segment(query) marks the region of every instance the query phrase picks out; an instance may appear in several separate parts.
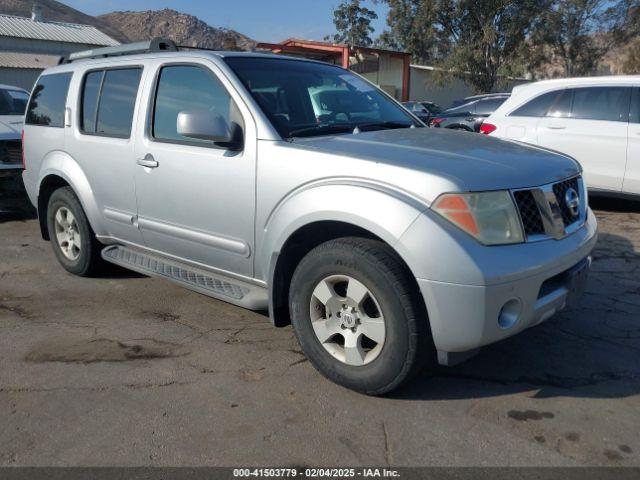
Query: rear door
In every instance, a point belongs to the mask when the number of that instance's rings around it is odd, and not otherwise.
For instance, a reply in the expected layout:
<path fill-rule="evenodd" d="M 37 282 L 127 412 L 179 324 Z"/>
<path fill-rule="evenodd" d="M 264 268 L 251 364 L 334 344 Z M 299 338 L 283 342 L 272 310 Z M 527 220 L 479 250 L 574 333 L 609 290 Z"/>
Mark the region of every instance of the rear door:
<path fill-rule="evenodd" d="M 627 164 L 623 186 L 623 191 L 629 193 L 640 194 L 640 87 L 634 87 L 632 94 L 630 117 L 628 128 L 628 135 Z"/>
<path fill-rule="evenodd" d="M 134 222 L 137 211 L 134 180 L 134 144 L 132 136 L 132 126 L 134 115 L 139 106 L 139 87 L 144 69 L 140 62 L 109 67 L 87 68 L 76 73 L 70 90 L 77 93 L 75 101 L 71 106 L 72 125 L 67 130 L 67 151 L 80 165 L 88 179 L 109 236 L 125 243 L 142 244 L 142 237 Z"/>
<path fill-rule="evenodd" d="M 551 107 L 544 118 L 540 120 L 537 131 L 539 144 L 572 156 L 582 165 L 588 187 L 612 191 L 621 191 L 625 172 L 627 152 L 627 133 L 631 88 L 623 86 L 590 86 L 566 89 Z"/>

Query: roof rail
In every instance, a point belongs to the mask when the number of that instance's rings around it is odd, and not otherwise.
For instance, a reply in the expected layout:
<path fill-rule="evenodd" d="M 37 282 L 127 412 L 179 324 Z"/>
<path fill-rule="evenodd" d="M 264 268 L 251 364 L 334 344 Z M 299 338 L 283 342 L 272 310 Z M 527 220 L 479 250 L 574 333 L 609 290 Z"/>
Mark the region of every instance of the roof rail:
<path fill-rule="evenodd" d="M 171 39 L 157 37 L 151 40 L 132 43 L 77 52 L 72 53 L 67 56 L 61 57 L 59 64 L 63 64 L 70 63 L 77 60 L 99 58 L 128 55 L 143 53 L 161 52 L 168 51 L 176 51 L 179 49 Z"/>

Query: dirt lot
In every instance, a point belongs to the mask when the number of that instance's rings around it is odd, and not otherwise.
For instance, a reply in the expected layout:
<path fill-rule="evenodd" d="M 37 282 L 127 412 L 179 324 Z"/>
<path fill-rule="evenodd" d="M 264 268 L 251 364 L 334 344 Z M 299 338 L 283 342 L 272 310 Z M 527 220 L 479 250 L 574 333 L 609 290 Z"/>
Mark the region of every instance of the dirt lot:
<path fill-rule="evenodd" d="M 67 274 L 57 263 L 48 244 L 40 239 L 37 221 L 20 196 L 0 198 L 0 465 L 314 465 L 640 465 L 640 214 L 638 205 L 616 201 L 595 203 L 601 233 L 589 286 L 581 309 L 561 315 L 517 337 L 488 348 L 463 366 L 426 373 L 390 398 L 368 398 L 333 385 L 318 374 L 300 352 L 290 328 L 274 329 L 266 317 L 182 289 L 169 283 L 116 270 L 101 279 L 80 279 Z"/>

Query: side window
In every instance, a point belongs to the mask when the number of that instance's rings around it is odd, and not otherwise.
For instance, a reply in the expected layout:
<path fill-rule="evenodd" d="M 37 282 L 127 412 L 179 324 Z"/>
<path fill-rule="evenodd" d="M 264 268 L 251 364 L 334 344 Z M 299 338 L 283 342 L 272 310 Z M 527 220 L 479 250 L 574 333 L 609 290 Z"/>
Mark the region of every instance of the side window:
<path fill-rule="evenodd" d="M 640 123 L 640 88 L 634 87 L 633 89 L 631 103 L 630 122 L 635 123 Z"/>
<path fill-rule="evenodd" d="M 575 89 L 571 117 L 578 119 L 583 119 L 627 122 L 629 118 L 630 96 L 631 88 L 627 87 L 586 87 Z"/>
<path fill-rule="evenodd" d="M 89 72 L 85 77 L 82 97 L 81 116 L 81 128 L 83 132 L 90 133 L 95 133 L 96 118 L 99 93 L 105 71 L 96 71 L 94 72 Z"/>
<path fill-rule="evenodd" d="M 489 115 L 496 110 L 505 102 L 507 98 L 503 97 L 504 98 L 490 99 L 482 100 L 477 103 L 476 108 L 476 113 L 482 115 Z"/>
<path fill-rule="evenodd" d="M 234 114 L 238 118 L 239 114 L 232 99 L 225 88 L 219 81 L 212 72 L 203 67 L 188 65 L 163 66 L 158 77 L 153 115 L 152 136 L 156 139 L 161 141 L 212 144 L 210 141 L 184 137 L 177 132 L 177 117 L 180 112 L 192 110 L 208 110 L 222 116 L 226 121 L 232 127 Z"/>
<path fill-rule="evenodd" d="M 560 93 L 551 105 L 547 112 L 546 116 L 556 118 L 566 118 L 570 117 L 573 92 L 573 89 L 565 89 Z"/>
<path fill-rule="evenodd" d="M 81 128 L 84 133 L 126 138 L 130 136 L 134 110 L 141 76 L 141 68 L 123 68 L 90 72 L 86 75 L 83 86 L 81 112 Z"/>
<path fill-rule="evenodd" d="M 64 125 L 64 114 L 68 89 L 72 74 L 68 73 L 54 74 L 41 76 L 36 85 L 31 96 L 25 120 L 27 124 L 62 128 Z"/>
<path fill-rule="evenodd" d="M 534 98 L 511 113 L 510 116 L 535 117 L 544 117 L 551 106 L 563 91 L 552 91 L 554 92 L 549 92 Z"/>

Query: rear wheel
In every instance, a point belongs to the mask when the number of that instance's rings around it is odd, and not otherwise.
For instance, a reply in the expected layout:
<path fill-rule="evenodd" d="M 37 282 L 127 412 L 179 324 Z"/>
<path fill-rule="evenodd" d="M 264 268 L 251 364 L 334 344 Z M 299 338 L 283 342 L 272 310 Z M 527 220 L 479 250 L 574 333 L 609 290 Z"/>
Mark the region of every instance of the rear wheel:
<path fill-rule="evenodd" d="M 97 273 L 104 264 L 100 256 L 101 244 L 97 241 L 80 203 L 72 189 L 67 186 L 54 191 L 48 202 L 47 215 L 47 224 L 49 236 L 55 255 L 62 266 L 71 273 L 81 276 L 87 276 Z"/>
<path fill-rule="evenodd" d="M 307 254 L 300 263 L 293 275 L 289 299 L 292 322 L 300 345 L 314 366 L 330 380 L 354 390 L 373 395 L 386 393 L 398 387 L 420 369 L 433 352 L 433 348 L 424 307 L 413 279 L 393 250 L 380 241 L 360 238 L 341 238 L 324 243 Z"/>

